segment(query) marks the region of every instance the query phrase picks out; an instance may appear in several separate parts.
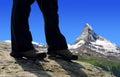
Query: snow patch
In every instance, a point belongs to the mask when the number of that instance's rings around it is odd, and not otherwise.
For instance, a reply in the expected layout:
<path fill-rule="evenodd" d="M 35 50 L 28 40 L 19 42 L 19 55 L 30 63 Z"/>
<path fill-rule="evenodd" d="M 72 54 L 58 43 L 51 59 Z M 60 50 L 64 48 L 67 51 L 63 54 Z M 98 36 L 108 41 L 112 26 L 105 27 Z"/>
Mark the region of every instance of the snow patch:
<path fill-rule="evenodd" d="M 68 48 L 71 49 L 75 49 L 83 45 L 85 42 L 86 41 L 82 40 L 80 41 L 75 44 L 69 45 L 68 43 Z"/>
<path fill-rule="evenodd" d="M 6 40 L 3 42 L 11 43 L 11 40 Z"/>
<path fill-rule="evenodd" d="M 108 53 L 110 51 L 116 53 L 114 52 L 118 53 L 120 52 L 116 50 L 116 45 L 112 43 L 107 40 L 96 40 L 96 42 L 91 42 L 92 44 L 97 45 L 103 46 L 103 47 Z"/>

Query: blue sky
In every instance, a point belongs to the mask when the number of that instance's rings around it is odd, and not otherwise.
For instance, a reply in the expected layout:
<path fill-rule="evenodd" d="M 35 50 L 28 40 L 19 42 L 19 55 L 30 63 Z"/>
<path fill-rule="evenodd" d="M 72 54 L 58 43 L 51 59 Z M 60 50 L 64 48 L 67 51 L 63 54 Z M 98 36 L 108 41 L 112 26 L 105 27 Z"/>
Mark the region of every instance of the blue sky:
<path fill-rule="evenodd" d="M 119 31 L 120 25 L 120 0 L 58 0 L 59 4 L 59 25 L 62 33 L 66 38 L 67 42 L 70 43 L 70 44 L 74 42 L 77 36 L 78 37 L 80 35 L 83 28 L 85 24 L 85 23 L 89 23 L 97 34 L 98 34 L 115 43 L 120 46 L 120 29 Z M 39 10 L 38 6 L 35 1 L 35 3 L 32 6 L 32 8 L 29 20 L 30 25 L 30 29 L 32 33 L 33 39 L 33 41 L 40 43 L 47 43 L 45 42 L 43 17 L 40 10 Z M 10 20 L 11 14 L 12 0 L 0 0 L 0 36 L 0 40 L 10 40 Z"/>

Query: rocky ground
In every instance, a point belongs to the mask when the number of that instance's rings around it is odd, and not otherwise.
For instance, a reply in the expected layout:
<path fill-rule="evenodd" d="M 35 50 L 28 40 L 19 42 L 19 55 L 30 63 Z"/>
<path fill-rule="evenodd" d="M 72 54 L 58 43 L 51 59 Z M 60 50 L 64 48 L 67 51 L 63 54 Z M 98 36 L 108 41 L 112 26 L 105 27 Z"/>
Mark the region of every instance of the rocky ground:
<path fill-rule="evenodd" d="M 0 77 L 116 77 L 112 75 L 108 72 L 102 70 L 101 68 L 93 66 L 93 65 L 86 63 L 78 61 L 76 61 L 68 62 L 61 59 L 54 58 L 50 58 L 46 57 L 45 61 L 42 61 L 38 60 L 34 62 L 29 60 L 23 59 L 18 59 L 20 60 L 15 59 L 10 56 L 9 55 L 9 54 L 11 50 L 11 48 L 10 43 L 2 42 L 0 42 Z"/>

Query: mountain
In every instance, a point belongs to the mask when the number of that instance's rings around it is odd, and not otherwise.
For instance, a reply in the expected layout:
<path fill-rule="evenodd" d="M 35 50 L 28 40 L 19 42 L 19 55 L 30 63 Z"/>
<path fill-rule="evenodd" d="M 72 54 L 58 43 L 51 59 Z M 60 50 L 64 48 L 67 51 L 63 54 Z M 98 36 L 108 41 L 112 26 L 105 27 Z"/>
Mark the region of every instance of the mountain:
<path fill-rule="evenodd" d="M 103 37 L 95 33 L 91 26 L 88 24 L 86 24 L 80 36 L 78 36 L 75 42 L 76 43 L 74 43 L 70 45 L 69 44 L 69 49 L 73 50 L 77 53 L 81 52 L 80 51 L 94 54 L 106 56 L 104 57 L 115 58 L 116 58 L 120 60 L 120 47 L 119 47 L 115 44 Z"/>

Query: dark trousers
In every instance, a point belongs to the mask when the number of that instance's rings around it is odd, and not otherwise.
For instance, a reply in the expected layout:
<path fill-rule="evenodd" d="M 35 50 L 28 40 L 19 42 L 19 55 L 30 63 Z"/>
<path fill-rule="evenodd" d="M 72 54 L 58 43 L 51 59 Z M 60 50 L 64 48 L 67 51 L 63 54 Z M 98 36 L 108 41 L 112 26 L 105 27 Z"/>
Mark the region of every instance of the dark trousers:
<path fill-rule="evenodd" d="M 30 9 L 31 4 L 35 1 L 33 0 L 13 0 L 12 16 L 11 19 L 11 39 L 12 51 L 17 52 L 25 51 L 29 50 L 34 49 L 34 48 L 31 42 L 32 42 L 32 36 L 30 31 L 29 26 L 28 20 L 31 8 Z M 57 0 L 37 0 L 37 2 L 42 13 L 44 17 L 45 29 L 46 43 L 47 41 L 48 47 L 48 51 L 52 51 L 64 49 L 67 49 L 67 44 L 65 38 L 61 33 L 59 29 L 58 23 L 59 25 L 58 12 L 57 14 L 58 10 L 58 5 Z"/>

